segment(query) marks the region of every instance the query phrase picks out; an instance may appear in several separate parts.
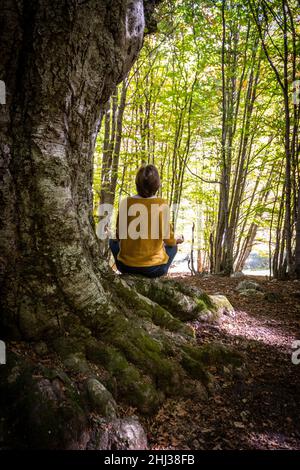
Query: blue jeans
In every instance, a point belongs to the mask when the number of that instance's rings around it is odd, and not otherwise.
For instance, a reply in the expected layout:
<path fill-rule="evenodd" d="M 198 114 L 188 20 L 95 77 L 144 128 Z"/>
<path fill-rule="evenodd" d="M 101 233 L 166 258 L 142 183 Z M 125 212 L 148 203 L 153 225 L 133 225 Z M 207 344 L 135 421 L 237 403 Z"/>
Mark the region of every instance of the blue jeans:
<path fill-rule="evenodd" d="M 114 257 L 117 268 L 121 273 L 125 274 L 137 274 L 142 275 L 146 277 L 153 278 L 162 276 L 167 274 L 169 268 L 171 264 L 174 259 L 177 252 L 177 245 L 173 246 L 165 245 L 165 250 L 169 258 L 168 262 L 165 264 L 155 266 L 139 267 L 131 267 L 124 264 L 117 259 L 118 254 L 120 250 L 120 245 L 118 240 L 110 239 L 109 242 L 109 246 Z"/>

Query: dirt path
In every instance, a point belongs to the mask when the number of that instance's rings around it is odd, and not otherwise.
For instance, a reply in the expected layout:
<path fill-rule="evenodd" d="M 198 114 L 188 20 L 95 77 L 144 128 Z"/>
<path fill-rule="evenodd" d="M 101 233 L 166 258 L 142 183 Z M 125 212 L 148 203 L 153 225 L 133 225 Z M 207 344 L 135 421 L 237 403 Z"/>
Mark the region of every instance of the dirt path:
<path fill-rule="evenodd" d="M 209 293 L 221 293 L 226 295 L 236 310 L 235 317 L 227 317 L 218 325 L 194 323 L 199 344 L 214 341 L 219 341 L 241 352 L 245 357 L 246 373 L 237 371 L 233 376 L 228 369 L 219 370 L 212 367 L 210 371 L 214 376 L 217 384 L 217 389 L 207 402 L 179 401 L 168 401 L 155 417 L 148 424 L 150 443 L 153 449 L 300 449 L 300 365 L 294 365 L 291 360 L 292 342 L 300 338 L 300 282 L 285 282 L 267 281 L 258 277 L 254 280 L 260 283 L 265 293 L 264 297 L 243 297 L 234 290 L 241 279 L 215 277 L 199 278 L 187 276 L 179 279 L 184 282 L 201 287 Z"/>

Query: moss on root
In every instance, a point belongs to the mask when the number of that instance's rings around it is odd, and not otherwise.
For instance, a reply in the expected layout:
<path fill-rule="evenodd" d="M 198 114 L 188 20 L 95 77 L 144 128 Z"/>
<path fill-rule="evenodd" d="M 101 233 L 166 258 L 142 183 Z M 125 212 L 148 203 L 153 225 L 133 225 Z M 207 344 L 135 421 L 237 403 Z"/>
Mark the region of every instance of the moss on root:
<path fill-rule="evenodd" d="M 123 280 L 118 287 L 118 302 L 126 300 L 126 307 L 133 310 L 139 317 L 152 320 L 154 324 L 173 332 L 177 332 L 188 337 L 194 337 L 194 331 L 190 326 L 186 325 L 181 321 L 173 316 L 170 312 L 159 303 L 148 297 L 145 297 L 140 291 L 144 291 L 140 286 L 138 292 L 131 288 Z M 141 278 L 134 278 L 134 282 L 142 286 L 146 281 L 146 284 L 149 280 Z"/>
<path fill-rule="evenodd" d="M 56 372 L 43 370 L 43 380 L 38 388 L 32 382 L 33 397 L 40 403 L 45 390 L 50 394 L 55 394 L 61 381 L 63 385 L 62 423 L 53 434 L 56 442 L 61 439 L 65 439 L 65 447 L 72 447 L 72 426 L 83 436 L 83 430 L 86 426 L 85 417 L 89 411 L 90 401 L 77 393 L 76 384 L 78 374 L 90 376 L 94 374 L 95 364 L 105 370 L 101 380 L 117 401 L 121 400 L 135 407 L 141 413 L 149 415 L 154 413 L 162 403 L 165 397 L 190 396 L 205 397 L 211 385 L 207 367 L 213 364 L 232 364 L 238 367 L 242 361 L 240 355 L 218 344 L 212 344 L 199 347 L 196 343 L 193 328 L 183 323 L 180 318 L 185 320 L 199 317 L 208 313 L 217 312 L 217 308 L 211 297 L 199 290 L 190 288 L 172 281 L 153 280 L 130 278 L 128 283 L 115 277 L 111 281 L 112 298 L 108 300 L 103 312 L 97 311 L 87 319 L 78 312 L 75 316 L 67 315 L 63 321 L 61 336 L 47 340 L 48 350 L 54 350 L 59 356 L 70 378 L 62 376 L 55 377 Z M 45 406 L 41 403 L 39 410 L 42 418 L 51 431 L 54 424 L 51 416 L 56 416 L 58 411 L 46 397 Z M 26 429 L 32 439 L 38 441 L 40 432 L 41 441 L 47 437 L 42 428 L 42 424 L 38 419 L 34 436 Z M 32 403 L 21 401 L 22 406 L 33 407 Z M 67 424 L 66 432 L 62 429 L 64 420 Z"/>
<path fill-rule="evenodd" d="M 136 318 L 134 323 L 121 316 L 117 316 L 110 322 L 116 326 L 105 332 L 103 337 L 106 344 L 113 345 L 115 349 L 121 352 L 126 359 L 147 374 L 153 381 L 157 389 L 169 394 L 178 394 L 182 389 L 182 384 L 186 375 L 183 370 L 178 361 L 178 355 L 180 352 L 181 344 L 194 339 L 194 331 L 189 327 L 185 330 L 185 325 L 178 321 L 181 327 L 179 336 L 178 331 L 173 335 L 169 336 L 167 331 L 161 330 L 158 326 L 154 328 L 152 325 L 150 334 L 147 330 L 147 325 L 142 318 Z M 182 337 L 182 331 L 188 331 L 190 336 Z M 153 308 L 150 315 L 152 320 Z"/>
<path fill-rule="evenodd" d="M 54 350 L 63 360 L 72 354 L 79 354 L 84 352 L 85 344 L 81 338 L 70 336 L 60 336 L 51 340 L 51 345 Z"/>
<path fill-rule="evenodd" d="M 215 310 L 215 308 L 216 308 L 209 295 L 203 292 L 201 294 L 197 295 L 198 304 L 204 305 L 204 308 L 210 310 Z"/>
<path fill-rule="evenodd" d="M 209 312 L 211 317 L 217 316 L 217 307 L 210 297 L 201 290 L 170 279 L 148 279 L 135 276 L 124 276 L 122 280 L 123 284 L 131 287 L 130 291 L 134 290 L 145 298 L 151 299 L 157 305 L 164 310 L 170 315 L 182 321 L 190 321 L 198 318 L 200 313 L 205 312 Z M 179 327 L 179 323 L 173 323 L 174 327 Z"/>
<path fill-rule="evenodd" d="M 209 343 L 202 346 L 195 348 L 190 345 L 183 346 L 183 350 L 189 355 L 196 360 L 200 361 L 204 366 L 217 365 L 225 365 L 230 364 L 234 366 L 239 367 L 243 364 L 243 356 L 238 352 L 219 343 Z"/>
<path fill-rule="evenodd" d="M 184 368 L 189 374 L 193 379 L 200 380 L 204 385 L 208 385 L 210 378 L 209 374 L 205 371 L 204 364 L 199 360 L 185 352 L 182 352 L 181 363 Z"/>
<path fill-rule="evenodd" d="M 199 379 L 205 383 L 209 382 L 209 377 L 204 370 L 203 363 L 182 350 L 182 344 L 189 344 L 186 340 L 178 342 L 174 338 L 170 338 L 161 332 L 155 336 L 155 332 L 151 335 L 136 323 L 133 327 L 131 321 L 129 325 L 120 319 L 120 325 L 105 338 L 105 343 L 97 342 L 87 344 L 87 358 L 104 366 L 117 383 L 117 394 L 123 397 L 144 413 L 151 413 L 161 402 L 163 395 L 174 396 L 182 394 L 190 379 Z M 143 375 L 147 373 L 147 379 Z"/>
<path fill-rule="evenodd" d="M 154 412 L 163 401 L 164 395 L 161 391 L 157 390 L 149 378 L 142 375 L 138 369 L 129 363 L 121 352 L 114 347 L 100 342 L 95 342 L 87 346 L 87 356 L 89 360 L 97 364 L 103 365 L 110 373 L 113 380 L 106 385 L 114 395 L 116 399 L 120 398 L 125 399 L 130 405 L 135 406 L 141 412 L 145 414 L 150 414 Z M 111 384 L 117 382 L 116 388 Z"/>
<path fill-rule="evenodd" d="M 193 344 L 194 331 L 173 315 L 160 304 L 167 304 L 169 310 L 176 309 L 184 313 L 185 317 L 199 317 L 199 313 L 216 312 L 216 307 L 210 296 L 197 289 L 192 289 L 173 282 L 147 279 L 130 276 L 115 281 L 117 289 L 117 305 L 126 305 L 122 312 L 113 314 L 109 319 L 108 328 L 103 325 L 102 336 L 104 343 L 97 343 L 93 353 L 91 345 L 87 346 L 88 356 L 106 368 L 117 383 L 117 395 L 124 397 L 141 411 L 148 413 L 160 403 L 162 395 L 175 396 L 179 394 L 184 394 L 184 390 L 191 379 L 201 381 L 206 387 L 209 383 L 210 377 L 205 368 L 215 361 L 225 363 L 234 357 L 222 349 L 210 349 L 203 347 L 199 348 Z"/>
<path fill-rule="evenodd" d="M 140 333 L 138 334 L 133 330 L 130 337 L 120 338 L 116 341 L 118 348 L 122 350 L 127 358 L 143 370 L 145 370 L 154 381 L 157 387 L 168 394 L 173 394 L 181 388 L 183 377 L 183 372 L 176 361 L 171 358 L 167 357 L 166 349 L 161 342 L 152 338 L 147 333 Z M 171 349 L 167 346 L 167 350 L 170 354 Z"/>
<path fill-rule="evenodd" d="M 195 335 L 193 329 L 187 325 L 186 325 L 179 320 L 173 316 L 165 309 L 158 305 L 153 308 L 152 312 L 152 316 L 151 318 L 156 325 L 163 327 L 173 332 L 177 332 L 189 337 L 194 337 Z"/>
<path fill-rule="evenodd" d="M 219 343 L 211 343 L 206 345 L 201 348 L 201 355 L 203 363 L 209 365 L 219 364 L 224 365 L 230 364 L 234 366 L 239 367 L 243 365 L 243 356 L 238 352 Z"/>

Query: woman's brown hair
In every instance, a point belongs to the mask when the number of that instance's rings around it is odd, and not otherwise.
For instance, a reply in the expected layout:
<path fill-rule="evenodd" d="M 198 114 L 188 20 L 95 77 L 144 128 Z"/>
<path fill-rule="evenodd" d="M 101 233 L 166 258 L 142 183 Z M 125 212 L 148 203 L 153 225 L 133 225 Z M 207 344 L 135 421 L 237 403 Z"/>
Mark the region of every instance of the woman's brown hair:
<path fill-rule="evenodd" d="M 141 166 L 137 173 L 135 183 L 136 181 L 136 187 L 138 194 L 142 197 L 147 198 L 155 195 L 160 185 L 160 177 L 157 169 L 154 165 L 151 164 L 147 165 Z"/>

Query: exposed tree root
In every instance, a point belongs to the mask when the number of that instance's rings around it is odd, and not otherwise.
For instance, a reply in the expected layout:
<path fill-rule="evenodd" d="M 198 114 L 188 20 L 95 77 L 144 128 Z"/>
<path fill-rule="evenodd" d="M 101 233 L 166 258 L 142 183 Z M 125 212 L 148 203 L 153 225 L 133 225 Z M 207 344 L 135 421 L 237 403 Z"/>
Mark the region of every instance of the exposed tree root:
<path fill-rule="evenodd" d="M 64 365 L 61 369 L 60 381 L 65 391 L 68 387 L 72 392 L 68 392 L 67 397 L 59 396 L 54 399 L 57 377 L 50 379 L 43 368 L 36 369 L 33 364 L 18 362 L 17 355 L 14 360 L 17 364 L 13 366 L 2 382 L 1 395 L 4 402 L 9 402 L 10 398 L 4 396 L 8 391 L 7 387 L 13 390 L 12 396 L 18 396 L 24 375 L 29 398 L 31 387 L 37 391 L 27 405 L 30 421 L 34 420 L 35 409 L 39 410 L 39 421 L 42 413 L 44 425 L 52 428 L 52 414 L 60 421 L 62 417 L 80 430 L 77 441 L 73 434 L 64 434 L 63 447 L 84 448 L 89 439 L 82 436 L 85 421 L 83 417 L 94 408 L 84 396 L 79 396 L 76 383 L 72 380 L 72 372 L 84 374 L 88 379 L 97 378 L 94 367 L 106 368 L 105 387 L 114 397 L 135 407 L 140 413 L 149 414 L 154 413 L 167 396 L 197 396 L 197 400 L 206 398 L 211 385 L 207 365 L 216 362 L 240 363 L 242 359 L 217 345 L 199 348 L 195 342 L 193 329 L 180 320 L 200 319 L 203 312 L 211 312 L 216 319 L 220 309 L 211 298 L 199 290 L 188 288 L 168 280 L 151 280 L 129 276 L 115 276 L 107 279 L 112 294 L 106 311 L 101 314 L 98 310 L 94 316 L 68 315 L 61 324 L 60 334 L 50 334 L 45 340 L 50 350 L 55 350 Z M 67 411 L 61 414 L 56 402 L 62 399 Z M 18 436 L 18 429 L 23 429 L 23 424 L 13 427 Z M 11 414 L 7 419 L 7 423 L 15 423 Z M 17 421 L 28 418 L 24 414 L 19 415 Z M 42 404 L 44 399 L 51 402 L 46 407 Z M 45 432 L 36 434 L 43 437 L 45 443 Z M 42 442 L 36 437 L 38 447 Z M 51 414 L 45 412 L 51 408 Z M 37 427 L 42 426 L 38 420 Z M 30 374 L 37 378 L 30 378 Z"/>

